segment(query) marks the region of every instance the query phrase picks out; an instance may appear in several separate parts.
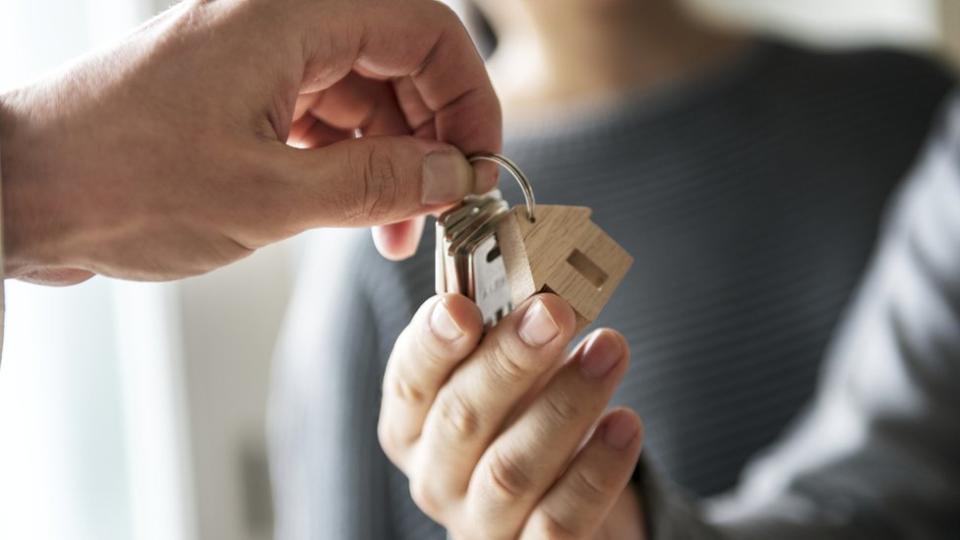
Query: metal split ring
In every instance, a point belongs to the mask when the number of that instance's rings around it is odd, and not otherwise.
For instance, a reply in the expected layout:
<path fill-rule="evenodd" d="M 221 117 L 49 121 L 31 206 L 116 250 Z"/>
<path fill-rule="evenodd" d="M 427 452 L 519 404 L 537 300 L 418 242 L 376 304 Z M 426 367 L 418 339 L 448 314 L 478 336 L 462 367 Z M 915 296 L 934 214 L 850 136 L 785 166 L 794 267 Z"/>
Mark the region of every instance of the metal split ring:
<path fill-rule="evenodd" d="M 535 207 L 536 205 L 532 186 L 527 177 L 515 162 L 502 155 L 493 153 L 480 153 L 469 156 L 468 160 L 472 163 L 478 161 L 488 161 L 498 164 L 510 173 L 518 183 L 525 199 L 526 207 L 528 218 L 531 223 L 535 221 Z"/>

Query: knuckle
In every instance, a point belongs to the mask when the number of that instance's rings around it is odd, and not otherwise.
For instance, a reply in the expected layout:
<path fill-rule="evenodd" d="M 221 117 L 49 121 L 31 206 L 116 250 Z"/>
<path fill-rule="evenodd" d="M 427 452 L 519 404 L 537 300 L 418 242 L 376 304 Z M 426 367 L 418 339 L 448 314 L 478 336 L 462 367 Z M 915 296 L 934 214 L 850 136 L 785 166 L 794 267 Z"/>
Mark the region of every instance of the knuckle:
<path fill-rule="evenodd" d="M 474 406 L 457 390 L 451 388 L 441 394 L 437 407 L 441 428 L 449 436 L 455 440 L 468 440 L 474 437 L 479 431 L 481 422 L 479 414 Z"/>
<path fill-rule="evenodd" d="M 429 5 L 437 18 L 446 24 L 461 24 L 460 19 L 452 7 L 442 2 L 430 2 Z"/>
<path fill-rule="evenodd" d="M 558 426 L 562 426 L 576 419 L 580 415 L 581 407 L 577 397 L 568 392 L 562 391 L 552 391 L 544 394 L 544 404 L 554 425 Z"/>
<path fill-rule="evenodd" d="M 538 370 L 533 367 L 538 363 L 525 361 L 524 354 L 513 350 L 505 344 L 503 340 L 493 340 L 493 344 L 489 352 L 491 361 L 484 364 L 496 381 L 507 384 L 511 384 L 526 380 L 535 374 Z"/>
<path fill-rule="evenodd" d="M 530 517 L 530 523 L 531 527 L 534 532 L 534 537 L 550 540 L 574 540 L 584 537 L 572 525 L 557 517 L 547 510 L 538 510 Z"/>
<path fill-rule="evenodd" d="M 456 348 L 449 345 L 438 343 L 429 331 L 421 334 L 417 347 L 423 367 L 431 372 L 446 372 L 450 367 L 451 362 L 456 352 Z"/>
<path fill-rule="evenodd" d="M 404 375 L 401 371 L 389 378 L 387 391 L 400 400 L 409 405 L 418 407 L 424 405 L 427 400 L 427 393 L 416 383 L 410 380 L 408 376 Z"/>
<path fill-rule="evenodd" d="M 363 188 L 358 211 L 359 215 L 372 221 L 380 221 L 386 217 L 395 204 L 398 194 L 398 174 L 392 158 L 386 151 L 374 145 L 367 145 L 364 151 L 355 153 L 352 166 L 357 176 L 361 177 Z"/>
<path fill-rule="evenodd" d="M 390 423 L 384 420 L 382 415 L 377 428 L 378 440 L 386 455 L 390 458 L 392 462 L 396 463 L 396 458 L 400 445 Z"/>
<path fill-rule="evenodd" d="M 410 478 L 409 485 L 410 497 L 419 509 L 429 516 L 435 519 L 439 518 L 441 507 L 439 503 L 440 498 L 432 491 L 432 483 L 425 479 L 425 475 L 414 475 Z"/>
<path fill-rule="evenodd" d="M 572 476 L 571 478 L 572 482 L 571 489 L 575 497 L 579 500 L 585 503 L 602 500 L 610 495 L 610 488 L 600 479 L 592 477 L 589 472 L 582 469 L 576 469 L 571 472 Z"/>
<path fill-rule="evenodd" d="M 198 23 L 199 11 L 206 5 L 210 3 L 210 0 L 189 0 L 178 6 L 179 10 L 171 10 L 175 21 L 174 26 L 177 30 L 181 30 L 189 28 Z"/>
<path fill-rule="evenodd" d="M 533 487 L 534 483 L 523 464 L 501 452 L 493 452 L 487 464 L 485 474 L 488 494 L 493 500 L 503 504 L 513 503 L 521 499 Z"/>

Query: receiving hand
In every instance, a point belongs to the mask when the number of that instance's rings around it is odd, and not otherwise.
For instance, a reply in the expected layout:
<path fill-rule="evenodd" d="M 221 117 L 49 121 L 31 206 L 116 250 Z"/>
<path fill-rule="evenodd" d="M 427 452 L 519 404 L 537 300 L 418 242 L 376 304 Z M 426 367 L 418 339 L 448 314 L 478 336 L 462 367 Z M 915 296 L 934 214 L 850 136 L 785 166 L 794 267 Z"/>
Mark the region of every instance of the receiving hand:
<path fill-rule="evenodd" d="M 95 273 L 140 280 L 164 280 L 202 273 L 243 257 L 258 248 L 312 227 L 390 225 L 378 236 L 380 249 L 393 258 L 412 254 L 422 229 L 422 220 L 406 221 L 492 187 L 497 173 L 491 163 L 472 168 L 462 154 L 500 150 L 501 111 L 482 62 L 463 26 L 450 9 L 432 0 L 379 1 L 373 0 L 193 0 L 181 3 L 143 26 L 116 47 L 96 54 L 39 83 L 0 95 L 0 140 L 6 276 L 63 284 L 80 281 Z"/>
<path fill-rule="evenodd" d="M 635 495 L 627 486 L 640 452 L 643 432 L 637 415 L 626 409 L 603 412 L 627 367 L 629 352 L 624 338 L 611 330 L 598 330 L 568 356 L 564 352 L 575 331 L 574 312 L 556 295 L 543 294 L 530 299 L 502 321 L 481 340 L 482 322 L 476 306 L 463 296 L 447 295 L 427 301 L 398 339 L 386 370 L 379 426 L 379 438 L 388 457 L 408 476 L 412 496 L 417 505 L 456 539 L 571 538 L 642 538 L 642 519 Z"/>

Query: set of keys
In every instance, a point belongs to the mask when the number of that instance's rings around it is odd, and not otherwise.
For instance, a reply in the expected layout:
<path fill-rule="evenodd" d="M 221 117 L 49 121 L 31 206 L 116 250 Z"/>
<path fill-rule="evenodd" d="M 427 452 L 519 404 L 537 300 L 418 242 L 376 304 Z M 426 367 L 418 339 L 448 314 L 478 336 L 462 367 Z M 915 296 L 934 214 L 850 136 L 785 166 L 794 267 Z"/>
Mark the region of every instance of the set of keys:
<path fill-rule="evenodd" d="M 489 330 L 528 297 L 541 292 L 552 292 L 566 299 L 576 313 L 578 332 L 594 320 L 632 264 L 633 259 L 625 250 L 590 220 L 591 209 L 583 207 L 536 205 L 531 184 L 517 165 L 506 157 L 496 154 L 480 154 L 470 157 L 471 161 L 485 160 L 499 164 L 518 181 L 525 199 L 525 206 L 511 208 L 498 191 L 479 196 L 469 196 L 459 205 L 441 215 L 436 222 L 436 293 L 459 293 L 472 299 L 480 309 L 485 329 Z"/>

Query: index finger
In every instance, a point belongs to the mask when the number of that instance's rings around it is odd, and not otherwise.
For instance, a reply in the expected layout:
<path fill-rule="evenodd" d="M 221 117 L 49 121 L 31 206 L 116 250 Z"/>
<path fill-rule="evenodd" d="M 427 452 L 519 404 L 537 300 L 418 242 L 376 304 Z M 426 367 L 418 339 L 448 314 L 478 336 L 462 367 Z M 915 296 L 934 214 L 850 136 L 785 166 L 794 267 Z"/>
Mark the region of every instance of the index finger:
<path fill-rule="evenodd" d="M 450 8 L 433 0 L 409 0 L 402 2 L 382 2 L 347 0 L 336 4 L 318 3 L 324 10 L 317 22 L 326 26 L 314 32 L 312 51 L 308 51 L 308 64 L 304 80 L 310 91 L 329 87 L 353 70 L 367 76 L 395 79 L 409 77 L 418 95 L 401 100 L 400 107 L 408 119 L 422 119 L 422 106 L 431 112 L 437 140 L 452 144 L 468 155 L 479 152 L 499 152 L 502 144 L 502 119 L 500 105 L 482 60 L 460 20 Z M 496 168 L 491 163 L 477 168 L 479 186 L 489 188 L 496 176 Z"/>
<path fill-rule="evenodd" d="M 561 298 L 552 294 L 539 294 L 525 302 L 501 321 L 486 335 L 470 356 L 459 365 L 439 391 L 424 422 L 417 457 L 428 461 L 433 475 L 429 487 L 433 500 L 445 500 L 464 494 L 473 471 L 489 444 L 503 427 L 531 387 L 560 360 L 564 349 L 574 334 L 575 318 L 572 308 Z"/>
<path fill-rule="evenodd" d="M 383 395 L 378 426 L 378 436 L 385 453 L 401 470 L 405 470 L 404 461 L 408 449 L 419 436 L 423 421 L 440 387 L 458 363 L 474 349 L 482 332 L 482 322 L 478 308 L 467 298 L 459 295 L 449 294 L 432 298 L 421 306 L 408 327 L 400 334 L 388 362 L 383 383 Z"/>

